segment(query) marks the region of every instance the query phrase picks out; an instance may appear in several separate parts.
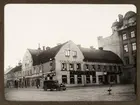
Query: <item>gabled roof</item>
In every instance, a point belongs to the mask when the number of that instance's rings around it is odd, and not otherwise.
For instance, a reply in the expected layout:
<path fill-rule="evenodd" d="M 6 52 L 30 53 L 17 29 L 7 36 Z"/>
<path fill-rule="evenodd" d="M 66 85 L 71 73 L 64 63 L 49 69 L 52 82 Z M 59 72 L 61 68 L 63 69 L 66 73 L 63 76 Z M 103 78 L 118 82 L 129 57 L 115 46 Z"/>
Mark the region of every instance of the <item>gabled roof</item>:
<path fill-rule="evenodd" d="M 121 59 L 120 60 L 119 56 L 114 53 L 110 51 L 102 50 L 94 50 L 89 48 L 85 48 L 79 47 L 82 52 L 84 56 L 84 61 L 95 62 L 109 63 L 113 63 L 122 64 L 123 63 Z"/>
<path fill-rule="evenodd" d="M 64 42 L 66 43 L 61 44 L 49 49 L 44 51 L 39 54 L 39 61 L 40 63 L 44 63 L 50 61 L 51 58 L 53 60 L 56 55 L 61 48 L 64 44 L 68 43 L 69 42 Z"/>
<path fill-rule="evenodd" d="M 38 57 L 41 52 L 44 52 L 42 50 L 34 49 L 28 49 L 28 50 L 30 53 L 32 57 L 33 61 L 33 66 L 36 65 L 40 64 L 39 63 L 39 58 Z"/>
<path fill-rule="evenodd" d="M 13 72 L 21 71 L 21 69 L 22 65 L 18 65 L 20 66 L 17 66 L 13 68 L 8 72 L 6 74 Z"/>

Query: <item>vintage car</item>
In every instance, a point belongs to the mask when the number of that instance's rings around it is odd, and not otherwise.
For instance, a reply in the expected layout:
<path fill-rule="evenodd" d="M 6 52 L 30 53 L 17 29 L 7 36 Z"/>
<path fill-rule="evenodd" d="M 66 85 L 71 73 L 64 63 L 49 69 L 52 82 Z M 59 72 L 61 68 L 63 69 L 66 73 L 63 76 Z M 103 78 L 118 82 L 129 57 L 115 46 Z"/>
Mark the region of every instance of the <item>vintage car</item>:
<path fill-rule="evenodd" d="M 58 91 L 65 90 L 66 90 L 66 86 L 65 85 L 61 83 L 62 84 L 57 83 L 59 82 L 55 80 L 45 80 L 43 86 L 44 91 L 47 91 L 48 89 L 52 91 L 52 90 L 56 89 L 54 90 L 60 90 Z"/>

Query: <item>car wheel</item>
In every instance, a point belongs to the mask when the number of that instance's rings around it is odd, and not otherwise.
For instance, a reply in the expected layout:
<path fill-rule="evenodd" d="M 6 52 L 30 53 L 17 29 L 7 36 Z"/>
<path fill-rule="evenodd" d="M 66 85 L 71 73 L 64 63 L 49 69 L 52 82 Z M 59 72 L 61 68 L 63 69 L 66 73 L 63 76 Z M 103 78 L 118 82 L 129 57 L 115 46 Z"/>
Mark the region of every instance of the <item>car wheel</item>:
<path fill-rule="evenodd" d="M 66 90 L 66 88 L 63 88 L 63 90 Z"/>
<path fill-rule="evenodd" d="M 44 88 L 45 91 L 47 91 L 47 88 Z"/>

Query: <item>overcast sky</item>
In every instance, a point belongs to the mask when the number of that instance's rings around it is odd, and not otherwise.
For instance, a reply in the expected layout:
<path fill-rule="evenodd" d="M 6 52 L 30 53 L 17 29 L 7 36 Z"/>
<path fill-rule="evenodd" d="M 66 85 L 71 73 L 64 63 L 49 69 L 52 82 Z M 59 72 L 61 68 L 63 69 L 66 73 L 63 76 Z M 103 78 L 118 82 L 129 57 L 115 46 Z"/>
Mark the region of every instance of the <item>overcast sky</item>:
<path fill-rule="evenodd" d="M 81 46 L 86 47 L 95 46 L 93 47 L 98 48 L 97 40 L 97 36 L 101 36 L 106 37 L 111 35 L 112 33 L 111 27 L 112 23 L 118 19 L 118 14 L 122 14 L 123 15 L 130 10 L 136 12 L 136 10 L 135 6 L 131 5 L 106 5 L 78 4 L 61 4 L 63 5 L 57 4 L 23 4 L 9 4 L 5 6 L 4 17 L 4 24 L 5 46 L 5 68 L 10 65 L 10 66 L 14 67 L 18 62 L 20 60 L 22 61 L 23 56 L 26 51 L 27 48 L 36 49 L 38 48 L 38 44 L 39 42 L 42 49 L 42 46 L 49 46 L 51 47 L 56 46 L 57 43 L 63 43 L 69 40 L 71 40 L 76 44 L 81 44 Z"/>

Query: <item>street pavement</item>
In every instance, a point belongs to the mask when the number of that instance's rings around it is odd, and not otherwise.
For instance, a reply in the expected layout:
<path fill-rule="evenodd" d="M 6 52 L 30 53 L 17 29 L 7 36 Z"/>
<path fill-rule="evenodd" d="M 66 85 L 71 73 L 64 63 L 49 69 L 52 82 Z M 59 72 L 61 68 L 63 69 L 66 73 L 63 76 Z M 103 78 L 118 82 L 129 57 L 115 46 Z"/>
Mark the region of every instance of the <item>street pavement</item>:
<path fill-rule="evenodd" d="M 6 100 L 19 101 L 130 101 L 135 100 L 136 97 L 134 93 L 134 86 L 132 85 L 114 85 L 110 88 L 112 89 L 111 94 L 112 95 L 108 95 L 108 92 L 109 86 L 99 86 L 81 87 L 77 87 L 67 88 L 67 90 L 65 91 L 45 91 L 42 89 L 31 88 L 27 88 L 9 89 L 5 89 L 5 96 Z"/>

